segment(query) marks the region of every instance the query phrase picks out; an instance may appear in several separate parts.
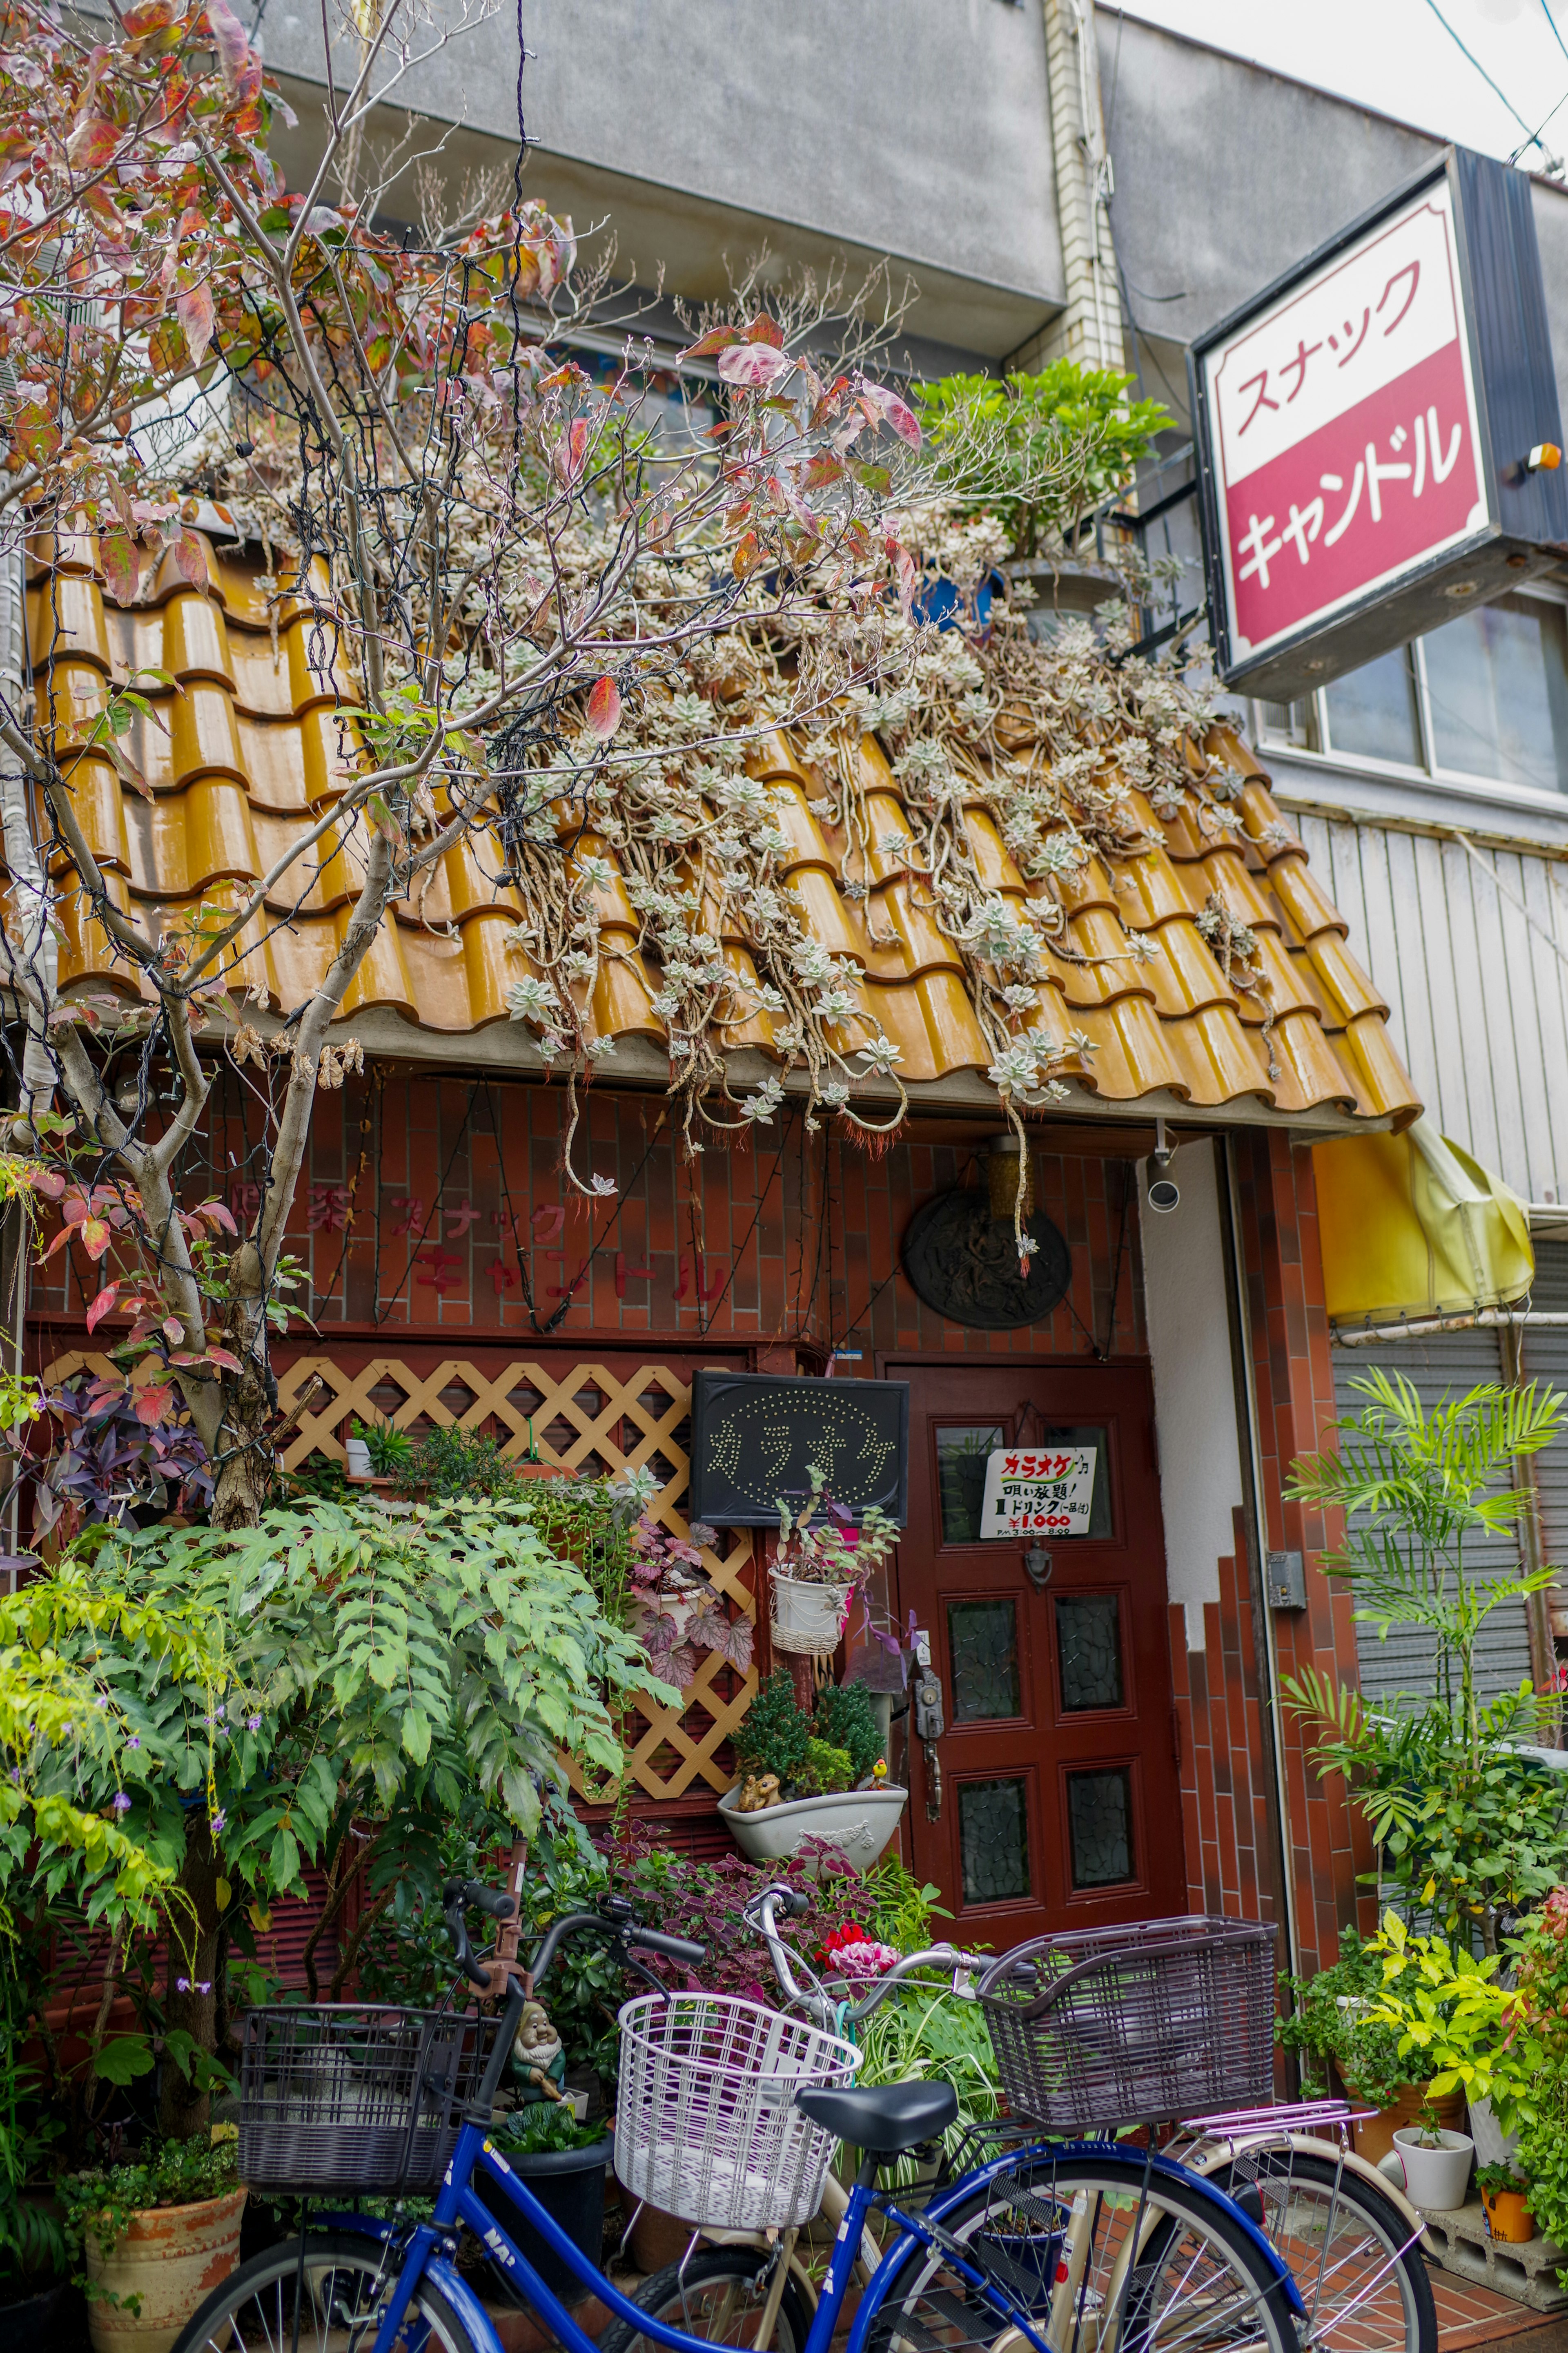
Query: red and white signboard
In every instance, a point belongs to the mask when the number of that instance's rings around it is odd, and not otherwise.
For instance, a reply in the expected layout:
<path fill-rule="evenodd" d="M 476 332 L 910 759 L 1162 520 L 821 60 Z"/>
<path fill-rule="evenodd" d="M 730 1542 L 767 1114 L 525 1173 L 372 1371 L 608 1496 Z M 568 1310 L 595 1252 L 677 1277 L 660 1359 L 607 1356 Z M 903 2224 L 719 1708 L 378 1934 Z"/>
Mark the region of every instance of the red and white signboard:
<path fill-rule="evenodd" d="M 1490 518 L 1450 184 L 1439 179 L 1204 353 L 1200 363 L 1208 413 L 1231 661 L 1245 662 L 1414 572 L 1488 527 Z"/>
<path fill-rule="evenodd" d="M 1016 1448 L 998 1450 L 988 1454 L 980 1533 L 984 1538 L 1016 1537 L 1028 1534 L 1058 1537 L 1089 1534 L 1098 1448 L 1090 1447 L 1049 1447 L 1036 1451 Z"/>

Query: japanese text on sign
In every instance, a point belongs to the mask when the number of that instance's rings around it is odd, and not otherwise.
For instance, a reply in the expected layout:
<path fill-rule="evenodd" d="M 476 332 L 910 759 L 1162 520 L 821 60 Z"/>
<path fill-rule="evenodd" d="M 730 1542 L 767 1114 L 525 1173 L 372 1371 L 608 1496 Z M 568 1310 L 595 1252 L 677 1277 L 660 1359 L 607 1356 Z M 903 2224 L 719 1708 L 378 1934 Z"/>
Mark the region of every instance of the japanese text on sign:
<path fill-rule="evenodd" d="M 988 1454 L 980 1532 L 984 1538 L 1028 1535 L 1079 1536 L 1089 1533 L 1098 1447 L 1047 1448 L 1037 1451 L 1002 1448 Z"/>
<path fill-rule="evenodd" d="M 1429 188 L 1206 353 L 1202 366 L 1214 424 L 1214 458 L 1233 655 L 1253 655 L 1413 569 L 1486 526 L 1489 517 L 1450 194 L 1446 184 Z"/>

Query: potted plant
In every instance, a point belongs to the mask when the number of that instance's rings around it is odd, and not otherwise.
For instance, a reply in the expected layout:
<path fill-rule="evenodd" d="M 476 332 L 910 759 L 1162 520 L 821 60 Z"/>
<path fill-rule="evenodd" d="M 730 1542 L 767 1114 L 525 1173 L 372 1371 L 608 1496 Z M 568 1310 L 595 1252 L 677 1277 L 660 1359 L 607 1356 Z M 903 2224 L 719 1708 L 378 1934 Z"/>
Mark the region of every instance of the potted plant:
<path fill-rule="evenodd" d="M 1398 2030 L 1400 2057 L 1417 2060 L 1420 2073 L 1431 2069 L 1430 2092 L 1434 2097 L 1460 2089 L 1469 2100 L 1491 2100 L 1506 2130 L 1521 2091 L 1519 2040 L 1527 2021 L 1522 1994 L 1500 1983 L 1498 1954 L 1477 1957 L 1461 1945 L 1456 1951 L 1442 1936 L 1412 1936 L 1397 1915 L 1389 1912 L 1373 1947 L 1383 1956 L 1384 1987 L 1368 2015 Z M 1444 2129 L 1428 2104 L 1419 2123 L 1397 2129 L 1393 2141 L 1413 2201 L 1436 2211 L 1450 2211 L 1464 2202 L 1475 2143 L 1469 2135 Z"/>
<path fill-rule="evenodd" d="M 168 2353 L 201 2300 L 237 2267 L 246 2190 L 235 2179 L 236 2141 L 230 2137 L 163 2144 L 131 2162 L 63 2177 L 59 2190 L 70 2229 L 82 2251 L 93 2353 Z"/>
<path fill-rule="evenodd" d="M 1434 2111 L 1428 2106 L 1418 2122 L 1394 2131 L 1394 2149 L 1403 2170 L 1404 2185 L 1414 2205 L 1431 2211 L 1452 2211 L 1465 2205 L 1475 2146 L 1469 2135 L 1440 2127 Z"/>
<path fill-rule="evenodd" d="M 824 1656 L 837 1650 L 848 1617 L 852 1595 L 865 1587 L 898 1540 L 898 1527 L 878 1506 L 869 1507 L 857 1530 L 852 1514 L 827 1494 L 824 1472 L 809 1464 L 810 1497 L 795 1510 L 784 1497 L 778 1498 L 779 1531 L 776 1550 L 769 1567 L 773 1642 L 775 1650 Z"/>
<path fill-rule="evenodd" d="M 823 1840 L 838 1848 L 859 1872 L 874 1864 L 892 1837 L 907 1801 L 907 1791 L 889 1783 L 870 1695 L 858 1684 L 830 1688 L 818 1695 L 814 1717 L 802 1709 L 787 1670 L 780 1668 L 762 1685 L 733 1740 L 742 1778 L 720 1801 L 721 1811 L 742 1849 L 752 1861 L 772 1861 L 792 1855 L 807 1839 Z"/>
<path fill-rule="evenodd" d="M 1457 2127 L 1462 2119 L 1465 2100 L 1458 2089 L 1435 2098 L 1427 2082 L 1412 2083 L 1410 2067 L 1399 2052 L 1400 2028 L 1373 2015 L 1384 1982 L 1382 1954 L 1349 1926 L 1341 1930 L 1339 1959 L 1310 1978 L 1281 1975 L 1290 1996 L 1290 2014 L 1276 2021 L 1276 2037 L 1280 2047 L 1297 2053 L 1303 2097 L 1329 2095 L 1335 2074 L 1354 2108 L 1376 2112 L 1360 2116 L 1352 2127 L 1357 2152 L 1375 2164 L 1392 2150 L 1394 2131 L 1413 2122 L 1428 2103 L 1443 2126 Z"/>
<path fill-rule="evenodd" d="M 362 1423 L 356 1419 L 351 1422 L 350 1435 L 346 1442 L 349 1479 L 357 1484 L 372 1481 L 402 1482 L 407 1479 L 415 1459 L 414 1442 L 407 1431 L 381 1422 Z"/>
<path fill-rule="evenodd" d="M 596 2265 L 603 2252 L 605 2172 L 613 2158 L 614 2141 L 602 2118 L 591 2124 L 578 2121 L 570 2098 L 558 2101 L 539 2100 L 497 2117 L 490 2135 L 497 2153 L 521 2177 L 574 2244 Z M 518 2223 L 514 2210 L 480 2182 L 478 2194 L 493 2210 L 549 2287 L 571 2304 L 587 2292 L 564 2263 L 530 2225 Z"/>
<path fill-rule="evenodd" d="M 1479 2166 L 1476 2178 L 1487 2215 L 1491 2238 L 1508 2243 L 1524 2243 L 1535 2237 L 1536 2224 L 1529 2205 L 1529 2188 L 1508 2162 Z"/>

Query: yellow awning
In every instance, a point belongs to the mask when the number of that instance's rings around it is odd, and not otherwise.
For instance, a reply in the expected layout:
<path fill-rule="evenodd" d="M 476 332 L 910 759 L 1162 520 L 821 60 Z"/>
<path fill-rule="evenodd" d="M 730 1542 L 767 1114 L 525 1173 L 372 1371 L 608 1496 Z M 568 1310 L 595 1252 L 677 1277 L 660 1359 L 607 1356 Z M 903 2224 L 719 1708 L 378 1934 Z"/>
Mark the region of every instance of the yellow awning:
<path fill-rule="evenodd" d="M 1507 1305 L 1525 1295 L 1534 1280 L 1534 1261 L 1525 1208 L 1512 1191 L 1421 1117 L 1398 1134 L 1376 1133 L 1316 1146 L 1313 1152 L 1328 1313 L 1334 1322 L 1386 1322 Z"/>

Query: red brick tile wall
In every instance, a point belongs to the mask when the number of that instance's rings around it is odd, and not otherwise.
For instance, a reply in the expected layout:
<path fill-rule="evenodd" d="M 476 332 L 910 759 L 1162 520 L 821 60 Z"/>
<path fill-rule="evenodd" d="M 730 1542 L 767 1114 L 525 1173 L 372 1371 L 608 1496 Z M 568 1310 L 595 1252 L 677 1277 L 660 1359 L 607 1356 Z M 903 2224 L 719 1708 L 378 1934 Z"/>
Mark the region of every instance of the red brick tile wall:
<path fill-rule="evenodd" d="M 1249 1595 L 1245 1514 L 1235 1513 L 1236 1552 L 1219 1562 L 1220 1600 L 1204 1607 L 1204 1649 L 1188 1651 L 1185 1611 L 1178 1605 L 1170 1609 L 1171 1643 L 1181 1756 L 1181 1774 L 1189 1907 L 1209 1915 L 1278 1921 L 1280 1917 L 1276 1841 L 1264 1775 L 1265 1687 L 1258 1672 Z"/>
<path fill-rule="evenodd" d="M 868 1374 L 875 1350 L 1030 1354 L 1144 1353 L 1136 1207 L 1131 1163 L 1042 1152 L 1036 1162 L 1040 1205 L 1072 1245 L 1073 1285 L 1047 1324 L 1009 1335 L 963 1331 L 924 1308 L 898 1266 L 902 1234 L 915 1208 L 934 1192 L 983 1177 L 983 1145 L 855 1144 L 834 1124 L 808 1135 L 798 1113 L 687 1160 L 663 1098 L 590 1092 L 571 1149 L 577 1175 L 608 1178 L 616 1191 L 597 1200 L 574 1189 L 563 1173 L 567 1118 L 564 1089 L 406 1074 L 393 1069 L 320 1099 L 288 1245 L 310 1271 L 310 1312 L 325 1337 L 332 1332 L 534 1336 L 546 1322 L 564 1343 L 584 1335 L 724 1344 L 801 1341 L 823 1354 L 837 1342 L 859 1346 Z M 260 1123 L 248 1092 L 230 1076 L 216 1089 L 207 1133 L 185 1166 L 183 1197 L 192 1203 L 215 1190 L 240 1214 L 252 1203 Z M 33 1279 L 34 1315 L 77 1328 L 100 1278 L 79 1251 L 68 1269 L 63 1253 Z"/>

